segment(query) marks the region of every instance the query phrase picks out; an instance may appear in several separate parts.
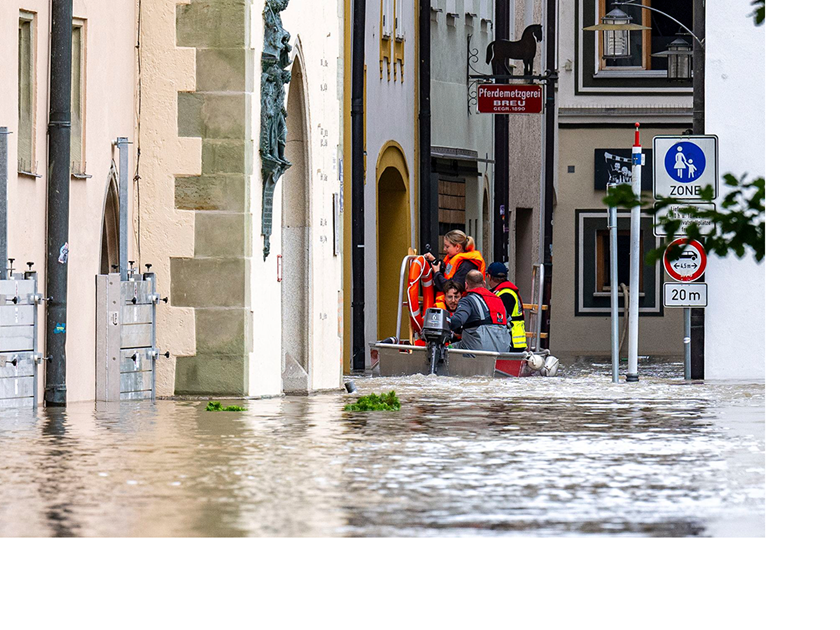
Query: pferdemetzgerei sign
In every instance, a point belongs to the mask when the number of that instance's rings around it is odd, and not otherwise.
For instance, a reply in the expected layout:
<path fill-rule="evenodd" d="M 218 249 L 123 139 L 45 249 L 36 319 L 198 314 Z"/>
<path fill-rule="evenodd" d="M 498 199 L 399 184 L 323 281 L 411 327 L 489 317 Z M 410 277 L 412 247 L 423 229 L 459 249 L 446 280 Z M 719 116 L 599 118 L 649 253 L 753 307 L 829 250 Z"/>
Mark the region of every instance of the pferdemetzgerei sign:
<path fill-rule="evenodd" d="M 654 136 L 653 141 L 653 154 L 654 164 L 653 175 L 654 195 L 658 198 L 673 198 L 681 200 L 694 200 L 701 199 L 701 191 L 707 186 L 713 186 L 714 198 L 718 196 L 719 179 L 718 168 L 718 137 L 713 135 L 691 136 L 676 135 L 674 136 Z"/>

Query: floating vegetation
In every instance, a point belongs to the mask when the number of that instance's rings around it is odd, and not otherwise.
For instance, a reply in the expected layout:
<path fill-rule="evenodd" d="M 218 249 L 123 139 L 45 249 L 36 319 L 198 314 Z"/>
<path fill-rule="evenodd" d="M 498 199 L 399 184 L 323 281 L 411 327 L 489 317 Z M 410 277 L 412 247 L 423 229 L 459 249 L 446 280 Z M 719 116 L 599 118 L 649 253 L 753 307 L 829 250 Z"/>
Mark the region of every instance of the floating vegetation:
<path fill-rule="evenodd" d="M 209 401 L 204 411 L 243 411 L 246 409 L 240 406 L 234 405 L 226 406 L 222 406 L 222 403 L 214 401 Z"/>
<path fill-rule="evenodd" d="M 400 409 L 401 403 L 393 390 L 386 394 L 381 395 L 373 393 L 359 398 L 355 403 L 349 404 L 344 407 L 344 411 L 391 411 Z"/>

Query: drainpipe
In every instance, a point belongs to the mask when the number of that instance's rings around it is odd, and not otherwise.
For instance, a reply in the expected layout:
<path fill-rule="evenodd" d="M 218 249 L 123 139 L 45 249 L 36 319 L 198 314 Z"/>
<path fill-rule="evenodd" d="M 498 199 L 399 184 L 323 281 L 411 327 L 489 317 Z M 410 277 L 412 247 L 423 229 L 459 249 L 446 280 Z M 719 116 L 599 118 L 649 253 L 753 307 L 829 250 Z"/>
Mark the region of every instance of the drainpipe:
<path fill-rule="evenodd" d="M 507 227 L 510 214 L 509 199 L 509 115 L 494 114 L 494 209 L 493 230 L 494 236 L 493 261 L 507 262 L 508 244 L 508 234 Z M 495 40 L 508 39 L 510 28 L 510 0 L 496 0 L 495 13 Z M 509 83 L 507 79 L 500 78 L 495 81 L 500 84 Z"/>
<path fill-rule="evenodd" d="M 695 42 L 693 54 L 693 65 L 694 69 L 693 84 L 693 133 L 699 135 L 705 134 L 705 50 Z M 690 309 L 691 343 L 691 368 L 690 372 L 692 379 L 704 379 L 705 375 L 705 309 L 699 308 Z M 704 42 L 706 38 L 705 17 L 705 0 L 693 0 L 693 30 L 698 39 Z"/>
<path fill-rule="evenodd" d="M 71 82 L 72 68 L 72 26 L 73 0 L 52 0 L 50 67 L 50 113 L 48 129 L 49 162 L 48 167 L 47 232 L 46 323 L 46 351 L 49 359 L 46 364 L 45 402 L 49 406 L 64 406 L 66 402 L 66 357 L 65 348 L 67 317 L 67 280 L 69 228 L 70 137 Z"/>
<path fill-rule="evenodd" d="M 8 129 L 5 127 L 0 127 L 0 279 L 6 279 L 6 263 L 8 259 L 7 227 L 8 219 L 8 201 L 7 192 L 8 170 Z"/>
<path fill-rule="evenodd" d="M 436 253 L 438 248 L 437 232 L 432 227 L 433 200 L 436 193 L 432 188 L 431 157 L 431 18 L 431 0 L 419 0 L 419 9 L 418 71 L 419 75 L 418 95 L 419 103 L 418 139 L 419 147 L 420 209 L 419 221 L 420 225 L 420 254 L 424 253 L 425 245 L 430 245 Z"/>
<path fill-rule="evenodd" d="M 364 308 L 365 304 L 364 195 L 364 98 L 365 20 L 366 4 L 365 0 L 354 0 L 352 48 L 351 104 L 352 184 L 352 230 L 351 235 L 352 255 L 352 335 L 353 341 L 352 370 L 363 371 L 365 367 L 365 325 Z"/>
<path fill-rule="evenodd" d="M 546 85 L 545 112 L 545 139 L 544 172 L 543 225 L 542 262 L 545 266 L 545 278 L 543 303 L 549 305 L 549 314 L 551 301 L 552 251 L 553 234 L 555 147 L 555 118 L 556 106 L 555 102 L 556 70 L 556 0 L 546 0 L 545 70 L 548 74 Z M 543 320 L 540 330 L 549 333 L 549 322 L 544 314 L 538 314 Z M 537 339 L 537 348 L 542 347 L 542 342 Z"/>

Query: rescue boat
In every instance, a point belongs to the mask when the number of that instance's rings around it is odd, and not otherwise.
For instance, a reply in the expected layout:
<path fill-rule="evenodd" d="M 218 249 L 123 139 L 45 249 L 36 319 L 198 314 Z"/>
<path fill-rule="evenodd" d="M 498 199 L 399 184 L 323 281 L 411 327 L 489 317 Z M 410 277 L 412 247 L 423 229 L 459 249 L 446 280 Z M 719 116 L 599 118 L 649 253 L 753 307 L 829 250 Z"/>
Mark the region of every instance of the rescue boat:
<path fill-rule="evenodd" d="M 517 378 L 538 375 L 555 377 L 559 362 L 540 346 L 540 340 L 548 336 L 541 331 L 542 313 L 547 309 L 542 303 L 544 280 L 544 265 L 534 265 L 532 274 L 531 303 L 522 305 L 527 314 L 526 337 L 530 343 L 528 349 L 522 352 L 494 352 L 451 348 L 447 345 L 451 338 L 446 312 L 433 306 L 434 302 L 431 267 L 422 256 L 411 254 L 403 259 L 400 274 L 400 289 L 395 337 L 370 343 L 370 363 L 373 376 L 391 377 L 417 374 L 464 377 L 482 376 L 486 377 Z M 409 339 L 400 339 L 403 309 L 409 311 Z M 406 284 L 406 269 L 411 270 Z"/>

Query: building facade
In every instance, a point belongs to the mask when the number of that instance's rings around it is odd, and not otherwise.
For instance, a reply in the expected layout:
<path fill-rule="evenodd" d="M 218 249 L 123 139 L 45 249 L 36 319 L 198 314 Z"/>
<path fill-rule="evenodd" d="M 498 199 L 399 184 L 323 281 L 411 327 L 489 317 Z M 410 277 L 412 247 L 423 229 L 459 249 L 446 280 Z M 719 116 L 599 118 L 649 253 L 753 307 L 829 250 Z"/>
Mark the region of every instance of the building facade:
<path fill-rule="evenodd" d="M 40 350 L 49 334 L 65 334 L 67 402 L 91 400 L 96 396 L 97 328 L 96 275 L 112 272 L 122 247 L 136 270 L 151 265 L 162 301 L 157 308 L 157 394 L 260 396 L 339 388 L 341 384 L 342 288 L 342 59 L 344 4 L 340 2 L 305 3 L 299 0 L 119 0 L 77 0 L 73 3 L 71 145 L 67 323 L 59 330 L 44 333 L 44 304 L 39 307 Z M 10 129 L 8 250 L 17 271 L 28 260 L 39 273 L 42 292 L 46 284 L 47 125 L 50 48 L 50 0 L 2 3 L 0 48 L 12 62 L 3 66 L 3 85 L 18 87 L 0 98 L 0 126 Z M 277 182 L 271 201 L 264 202 L 261 144 L 266 128 L 290 165 Z M 128 199 L 128 242 L 121 243 L 115 229 L 122 194 Z M 129 141 L 127 172 L 119 173 L 117 137 Z M 262 66 L 270 57 L 284 60 L 282 64 Z M 266 92 L 271 79 L 284 90 Z"/>
<path fill-rule="evenodd" d="M 727 1 L 714 0 L 707 3 L 706 96 L 706 131 L 719 135 L 720 142 L 720 173 L 734 173 L 738 178 L 746 173 L 748 181 L 765 175 L 765 84 L 764 61 L 765 57 L 764 26 L 756 26 L 749 16 L 754 8 L 748 0 Z M 757 262 L 749 251 L 744 258 L 710 256 L 705 277 L 709 287 L 709 305 L 706 311 L 705 337 L 706 378 L 764 379 L 765 375 L 765 264 Z M 723 188 L 721 198 L 728 192 Z"/>
<path fill-rule="evenodd" d="M 651 56 L 676 38 L 679 27 L 665 17 L 637 8 L 623 7 L 637 23 L 651 28 L 631 33 L 632 58 L 616 61 L 603 60 L 601 33 L 582 30 L 598 22 L 612 8 L 607 0 L 561 0 L 558 4 L 558 70 L 556 158 L 556 203 L 553 228 L 550 348 L 565 363 L 580 357 L 610 356 L 610 318 L 609 249 L 607 211 L 602 201 L 608 182 L 629 183 L 629 153 L 634 140 L 634 123 L 639 121 L 645 163 L 642 180 L 642 192 L 651 192 L 652 138 L 657 135 L 682 134 L 692 127 L 692 83 L 668 81 L 663 60 Z M 639 353 L 643 356 L 683 356 L 683 320 L 681 310 L 663 307 L 662 284 L 666 279 L 661 263 L 651 267 L 642 262 L 640 284 Z M 618 232 L 619 284 L 629 285 L 629 212 L 619 212 Z M 672 15 L 691 27 L 691 3 L 651 0 L 647 5 Z M 652 231 L 653 218 L 642 214 L 642 257 L 659 243 Z M 624 310 L 625 300 L 620 292 L 620 308 Z M 622 317 L 622 331 L 628 318 Z"/>
<path fill-rule="evenodd" d="M 161 348 L 170 348 L 174 357 L 163 387 L 176 394 L 276 395 L 340 387 L 341 307 L 341 94 L 342 6 L 338 2 L 306 3 L 294 0 L 249 1 L 195 0 L 188 4 L 171 0 L 142 2 L 140 147 L 143 151 L 139 171 L 148 184 L 141 206 L 143 252 L 159 271 L 159 287 L 172 298 L 162 310 Z M 267 242 L 260 146 L 265 107 L 262 101 L 266 24 L 279 21 L 287 33 L 289 74 L 285 97 L 285 158 L 292 164 L 279 180 L 267 209 L 273 215 Z"/>
<path fill-rule="evenodd" d="M 45 303 L 38 306 L 39 347 L 43 353 L 47 334 L 64 336 L 67 365 L 66 382 L 67 401 L 92 400 L 95 394 L 96 336 L 96 275 L 109 272 L 111 264 L 118 261 L 118 236 L 111 229 L 118 219 L 120 174 L 130 183 L 136 168 L 133 152 L 129 152 L 128 173 L 118 173 L 119 152 L 114 142 L 121 136 L 135 143 L 135 94 L 137 25 L 134 0 L 77 0 L 73 3 L 71 123 L 69 190 L 68 287 L 67 321 L 64 327 L 45 333 Z M 51 0 L 29 0 L 22 2 L 7 0 L 0 5 L 0 51 L 5 62 L 0 70 L 0 83 L 6 88 L 0 100 L 0 127 L 8 128 L 8 219 L 7 232 L 8 256 L 14 259 L 15 272 L 26 271 L 28 261 L 39 275 L 39 291 L 46 292 L 47 193 L 50 182 L 48 146 L 51 9 Z M 129 194 L 128 258 L 138 263 L 140 259 L 135 198 Z M 44 392 L 44 362 L 39 367 L 39 392 Z"/>

